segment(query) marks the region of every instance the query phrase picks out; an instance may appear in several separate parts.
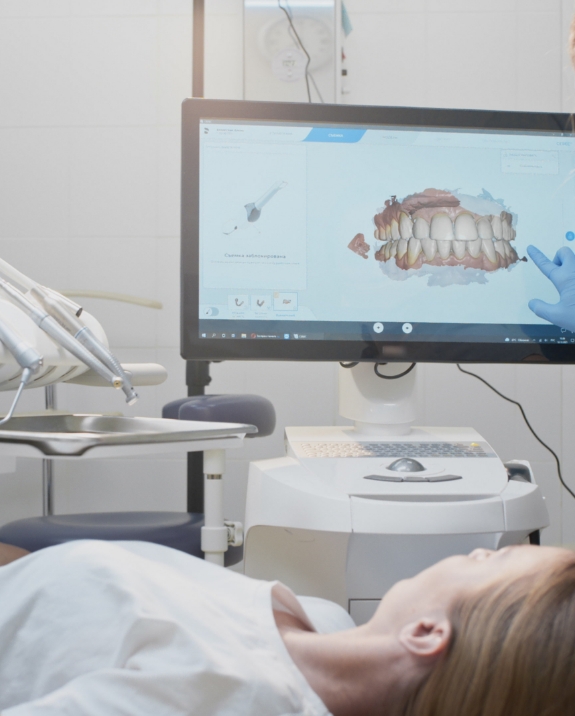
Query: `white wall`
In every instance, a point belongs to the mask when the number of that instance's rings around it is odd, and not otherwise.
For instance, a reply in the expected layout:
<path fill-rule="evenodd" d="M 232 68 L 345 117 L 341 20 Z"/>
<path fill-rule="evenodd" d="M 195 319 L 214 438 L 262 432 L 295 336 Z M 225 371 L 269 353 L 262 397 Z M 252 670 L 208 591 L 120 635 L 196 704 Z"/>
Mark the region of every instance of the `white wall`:
<path fill-rule="evenodd" d="M 170 370 L 170 380 L 158 389 L 141 389 L 141 401 L 127 410 L 121 393 L 105 389 L 58 386 L 59 407 L 80 411 L 123 411 L 127 414 L 159 415 L 164 402 L 185 395 L 183 362 L 179 358 L 179 164 L 180 104 L 191 88 L 192 0 L 0 0 L 0 250 L 3 257 L 44 284 L 63 289 L 82 288 L 116 291 L 160 300 L 165 304 L 162 312 L 124 304 L 85 299 L 82 303 L 103 322 L 113 347 L 124 361 L 158 361 Z M 56 510 L 61 512 L 115 509 L 183 509 L 185 483 L 183 459 L 157 460 L 62 463 L 56 465 Z M 16 476 L 0 476 L 0 522 L 41 512 L 40 463 L 22 460 Z M 26 392 L 22 410 L 43 406 L 41 389 Z M 6 406 L 9 396 L 1 395 L 0 407 Z"/>
<path fill-rule="evenodd" d="M 157 298 L 165 304 L 162 312 L 86 299 L 85 306 L 103 321 L 113 346 L 123 360 L 158 360 L 170 370 L 169 382 L 155 389 L 141 389 L 141 402 L 126 410 L 121 396 L 109 390 L 59 386 L 60 407 L 86 411 L 123 411 L 127 414 L 158 415 L 164 402 L 185 395 L 183 363 L 178 354 L 179 104 L 191 89 L 191 0 L 0 0 L 0 255 L 39 280 L 53 287 L 106 289 Z M 346 0 L 354 30 L 346 42 L 350 91 L 346 101 L 358 103 L 555 110 L 575 110 L 573 83 L 564 45 L 573 0 Z M 552 460 L 528 433 L 517 411 L 451 365 L 418 366 L 418 406 L 422 425 L 474 425 L 505 458 L 519 457 L 531 460 L 549 503 L 553 521 L 544 541 L 575 543 L 575 503 L 561 494 Z M 233 454 L 227 479 L 227 514 L 241 519 L 248 460 L 281 454 L 284 424 L 329 424 L 337 420 L 335 364 L 234 363 L 212 365 L 212 392 L 255 392 L 271 398 L 278 412 L 278 428 L 272 437 L 249 441 L 246 448 Z M 60 512 L 131 509 L 185 509 L 185 462 L 169 455 L 161 460 L 92 462 L 57 464 L 56 510 Z M 575 488 L 575 443 L 570 436 L 575 420 L 575 367 L 489 366 L 477 369 L 505 393 L 522 401 L 535 427 L 562 456 L 565 476 Z M 206 96 L 242 98 L 242 0 L 206 0 Z M 0 476 L 0 522 L 40 512 L 40 464 L 21 460 L 16 476 Z M 42 391 L 29 391 L 22 408 L 33 409 L 42 406 Z M 0 409 L 8 397 L 0 396 Z"/>

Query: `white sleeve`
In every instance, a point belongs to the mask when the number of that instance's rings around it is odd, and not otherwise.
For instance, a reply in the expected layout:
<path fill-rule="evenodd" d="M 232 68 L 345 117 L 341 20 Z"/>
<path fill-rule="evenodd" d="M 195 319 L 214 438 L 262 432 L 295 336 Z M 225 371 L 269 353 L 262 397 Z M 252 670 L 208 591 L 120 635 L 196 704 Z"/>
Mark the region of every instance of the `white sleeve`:
<path fill-rule="evenodd" d="M 224 714 L 231 713 L 226 707 L 227 696 L 232 696 L 237 684 L 229 683 L 220 675 L 214 684 L 215 674 L 202 674 L 200 689 L 198 682 L 198 673 L 190 669 L 181 668 L 163 672 L 152 673 L 148 671 L 125 668 L 110 668 L 83 675 L 69 682 L 61 688 L 38 699 L 2 710 L 1 716 L 141 716 L 148 713 L 157 716 L 178 716 L 183 713 L 206 714 Z"/>

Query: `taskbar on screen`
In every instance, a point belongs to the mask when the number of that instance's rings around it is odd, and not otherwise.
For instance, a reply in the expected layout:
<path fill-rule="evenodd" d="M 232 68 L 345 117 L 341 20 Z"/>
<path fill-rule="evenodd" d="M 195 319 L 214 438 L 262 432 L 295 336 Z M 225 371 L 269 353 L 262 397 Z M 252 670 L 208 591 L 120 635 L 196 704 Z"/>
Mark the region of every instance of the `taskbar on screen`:
<path fill-rule="evenodd" d="M 575 344 L 575 333 L 551 325 L 529 324 L 522 325 L 484 324 L 450 324 L 398 322 L 391 323 L 383 322 L 363 323 L 349 322 L 249 321 L 235 321 L 223 319 L 210 320 L 200 319 L 198 333 L 199 339 L 248 340 L 352 341 L 372 342 L 387 341 L 393 342 L 402 341 L 432 342 L 509 343 Z"/>

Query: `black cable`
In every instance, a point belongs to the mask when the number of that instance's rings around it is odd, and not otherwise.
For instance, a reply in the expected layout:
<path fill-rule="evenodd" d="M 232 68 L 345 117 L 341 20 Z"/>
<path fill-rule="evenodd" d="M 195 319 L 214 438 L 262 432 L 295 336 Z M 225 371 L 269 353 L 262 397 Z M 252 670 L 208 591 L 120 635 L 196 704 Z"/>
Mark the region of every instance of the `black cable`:
<path fill-rule="evenodd" d="M 290 12 L 281 4 L 281 0 L 278 0 L 278 6 L 285 14 L 288 20 L 290 27 L 294 34 L 296 38 L 299 45 L 306 56 L 307 60 L 305 70 L 305 76 L 306 86 L 308 98 L 309 103 L 313 103 L 312 102 L 309 83 L 308 68 L 311 61 L 311 58 L 301 40 L 294 25 Z"/>
<path fill-rule="evenodd" d="M 314 77 L 312 73 L 310 71 L 308 74 L 311 81 L 319 98 L 320 102 L 321 103 L 325 103 L 322 95 L 318 87 Z"/>
<path fill-rule="evenodd" d="M 314 77 L 312 73 L 308 71 L 307 75 L 312 83 L 321 103 L 325 103 L 323 97 L 318 87 Z M 300 41 L 297 40 L 292 31 L 291 27 L 288 29 L 290 36 L 295 43 L 300 44 Z"/>
<path fill-rule="evenodd" d="M 401 373 L 394 375 L 390 376 L 382 374 L 378 372 L 378 366 L 383 365 L 387 365 L 387 363 L 374 363 L 374 371 L 376 375 L 380 378 L 388 380 L 393 380 L 401 378 L 405 376 L 411 372 L 415 367 L 417 363 L 412 363 L 408 369 Z"/>
<path fill-rule="evenodd" d="M 350 369 L 354 367 L 360 363 L 358 362 L 353 362 L 345 363 L 341 362 L 339 363 L 341 367 L 346 369 Z"/>
<path fill-rule="evenodd" d="M 460 364 L 456 364 L 458 369 L 463 373 L 473 377 L 477 379 L 483 383 L 500 397 L 518 407 L 527 426 L 530 431 L 535 438 L 545 449 L 549 451 L 556 461 L 558 477 L 563 487 L 568 491 L 571 496 L 575 499 L 575 493 L 568 487 L 563 478 L 561 468 L 561 464 L 559 458 L 553 449 L 546 444 L 537 434 L 531 425 L 522 406 L 519 402 L 508 397 L 503 394 L 494 387 L 486 380 L 480 376 L 470 371 L 463 369 Z"/>

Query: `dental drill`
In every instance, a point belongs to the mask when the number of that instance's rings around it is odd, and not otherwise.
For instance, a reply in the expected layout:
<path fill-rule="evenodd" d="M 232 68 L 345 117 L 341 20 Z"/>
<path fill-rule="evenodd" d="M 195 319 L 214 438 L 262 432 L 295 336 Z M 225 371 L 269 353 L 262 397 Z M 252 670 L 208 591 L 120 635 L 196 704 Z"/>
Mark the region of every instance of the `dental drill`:
<path fill-rule="evenodd" d="M 41 286 L 37 285 L 31 288 L 30 293 L 52 317 L 111 371 L 120 377 L 123 383 L 122 389 L 126 396 L 126 401 L 130 406 L 138 400 L 138 395 L 134 389 L 129 378 L 118 360 L 104 344 L 99 341 L 89 328 L 79 321 L 77 317 L 71 314 Z"/>
<path fill-rule="evenodd" d="M 9 328 L 7 324 L 0 320 L 0 340 L 14 357 L 23 370 L 20 383 L 14 399 L 10 408 L 6 416 L 0 420 L 0 426 L 9 421 L 12 417 L 23 390 L 30 380 L 34 373 L 36 373 L 42 364 L 43 360 L 42 356 L 31 346 L 22 339 L 13 329 Z"/>
<path fill-rule="evenodd" d="M 12 282 L 28 290 L 39 286 L 61 304 L 65 306 L 77 316 L 81 315 L 83 308 L 69 298 L 48 287 L 43 287 L 15 268 L 11 264 L 0 258 L 0 272 Z"/>
<path fill-rule="evenodd" d="M 0 286 L 24 311 L 34 322 L 37 326 L 51 337 L 57 343 L 64 348 L 116 388 L 120 388 L 124 385 L 122 379 L 116 375 L 79 342 L 64 329 L 55 319 L 42 309 L 38 307 L 26 298 L 21 291 L 14 287 L 4 279 L 0 278 Z"/>
<path fill-rule="evenodd" d="M 231 220 L 225 223 L 222 230 L 224 234 L 229 235 L 235 231 L 243 229 L 250 223 L 254 223 L 260 218 L 262 209 L 273 197 L 279 191 L 287 185 L 286 181 L 280 180 L 273 184 L 257 201 L 246 204 L 245 208 L 247 215 L 246 219 L 238 220 Z"/>

